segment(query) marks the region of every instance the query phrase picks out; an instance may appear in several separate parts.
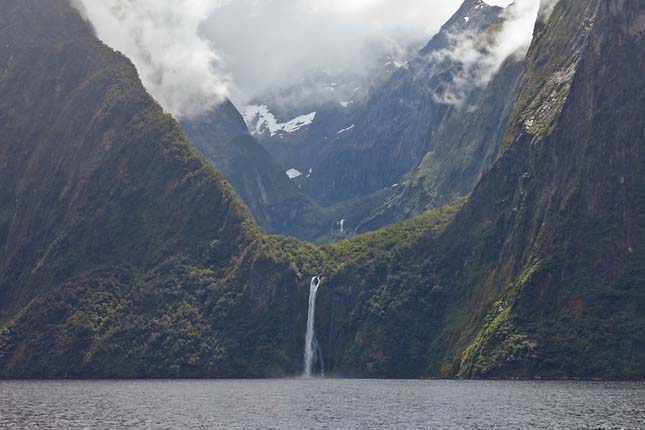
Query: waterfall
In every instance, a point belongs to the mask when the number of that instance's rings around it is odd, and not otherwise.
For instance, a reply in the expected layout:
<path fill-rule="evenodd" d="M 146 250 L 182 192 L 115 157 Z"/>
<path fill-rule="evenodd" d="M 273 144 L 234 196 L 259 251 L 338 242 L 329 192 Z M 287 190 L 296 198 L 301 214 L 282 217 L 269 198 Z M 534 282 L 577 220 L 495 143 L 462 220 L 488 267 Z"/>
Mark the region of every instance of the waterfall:
<path fill-rule="evenodd" d="M 311 377 L 313 368 L 314 360 L 317 351 L 320 356 L 320 351 L 315 338 L 315 329 L 314 325 L 315 319 L 315 307 L 317 292 L 321 282 L 319 275 L 312 278 L 310 285 L 310 291 L 308 307 L 308 315 L 305 342 L 304 369 L 304 377 Z"/>
<path fill-rule="evenodd" d="M 344 233 L 344 227 L 346 220 L 344 219 L 343 218 L 340 222 L 340 233 Z"/>

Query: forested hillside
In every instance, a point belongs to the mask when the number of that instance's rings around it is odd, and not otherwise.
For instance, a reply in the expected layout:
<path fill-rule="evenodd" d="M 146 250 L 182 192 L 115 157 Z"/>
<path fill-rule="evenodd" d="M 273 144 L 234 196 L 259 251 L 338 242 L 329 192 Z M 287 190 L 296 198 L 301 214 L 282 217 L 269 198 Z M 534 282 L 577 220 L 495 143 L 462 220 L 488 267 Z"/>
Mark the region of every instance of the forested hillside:
<path fill-rule="evenodd" d="M 321 273 L 323 282 L 318 296 L 316 330 L 327 374 L 372 377 L 444 377 L 645 378 L 645 341 L 645 131 L 643 123 L 645 100 L 645 5 L 639 0 L 561 0 L 551 15 L 541 14 L 500 153 L 470 196 L 396 226 L 323 247 L 262 233 L 226 182 L 189 144 L 178 126 L 145 92 L 130 61 L 99 42 L 87 24 L 65 0 L 6 0 L 0 22 L 0 182 L 0 377 L 271 377 L 301 373 L 310 277 Z"/>

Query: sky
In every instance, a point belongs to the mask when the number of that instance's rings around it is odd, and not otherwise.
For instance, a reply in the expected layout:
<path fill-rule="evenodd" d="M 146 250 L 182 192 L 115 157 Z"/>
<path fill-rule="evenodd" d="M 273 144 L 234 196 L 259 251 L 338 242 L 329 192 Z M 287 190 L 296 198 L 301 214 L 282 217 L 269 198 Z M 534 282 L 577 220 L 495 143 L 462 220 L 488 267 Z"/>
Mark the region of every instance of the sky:
<path fill-rule="evenodd" d="M 371 71 L 389 54 L 405 52 L 405 48 L 426 43 L 460 6 L 463 0 L 72 0 L 96 28 L 98 36 L 107 44 L 125 54 L 134 62 L 147 89 L 168 112 L 179 118 L 197 116 L 215 106 L 225 98 L 231 98 L 239 107 L 267 93 L 298 84 L 313 73 L 352 74 L 369 80 Z M 505 35 L 511 40 L 531 38 L 532 29 L 524 16 L 518 27 Z M 485 0 L 492 4 L 508 6 L 509 0 Z M 540 0 L 517 0 L 536 5 Z"/>

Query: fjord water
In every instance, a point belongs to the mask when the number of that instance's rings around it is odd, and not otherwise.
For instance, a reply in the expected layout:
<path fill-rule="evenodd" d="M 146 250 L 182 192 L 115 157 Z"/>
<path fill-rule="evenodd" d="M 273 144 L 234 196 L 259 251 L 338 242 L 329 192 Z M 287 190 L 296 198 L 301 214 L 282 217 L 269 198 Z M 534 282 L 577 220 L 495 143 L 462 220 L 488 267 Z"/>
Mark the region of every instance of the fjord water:
<path fill-rule="evenodd" d="M 65 382 L 9 381 L 0 382 L 0 429 L 219 429 L 234 430 L 265 429 L 288 430 L 321 429 L 352 430 L 383 429 L 640 429 L 645 427 L 645 383 L 443 381 L 347 380 L 334 379 L 295 379 L 291 380 L 207 381 L 74 381 Z"/>

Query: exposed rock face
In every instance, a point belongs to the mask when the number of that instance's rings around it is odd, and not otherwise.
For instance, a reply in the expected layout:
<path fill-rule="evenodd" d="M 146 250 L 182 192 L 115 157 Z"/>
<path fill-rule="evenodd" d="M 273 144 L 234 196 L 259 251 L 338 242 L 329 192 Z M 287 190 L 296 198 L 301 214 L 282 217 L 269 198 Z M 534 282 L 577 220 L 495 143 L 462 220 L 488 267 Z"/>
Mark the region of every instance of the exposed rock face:
<path fill-rule="evenodd" d="M 520 58 L 510 57 L 488 85 L 480 91 L 474 91 L 466 105 L 459 109 L 452 110 L 438 127 L 433 138 L 433 149 L 425 155 L 421 161 L 402 181 L 388 198 L 374 210 L 364 216 L 356 230 L 362 232 L 374 230 L 404 220 L 449 203 L 467 195 L 472 191 L 484 172 L 493 164 L 500 150 L 511 114 L 516 102 L 525 62 Z"/>

